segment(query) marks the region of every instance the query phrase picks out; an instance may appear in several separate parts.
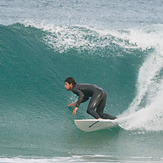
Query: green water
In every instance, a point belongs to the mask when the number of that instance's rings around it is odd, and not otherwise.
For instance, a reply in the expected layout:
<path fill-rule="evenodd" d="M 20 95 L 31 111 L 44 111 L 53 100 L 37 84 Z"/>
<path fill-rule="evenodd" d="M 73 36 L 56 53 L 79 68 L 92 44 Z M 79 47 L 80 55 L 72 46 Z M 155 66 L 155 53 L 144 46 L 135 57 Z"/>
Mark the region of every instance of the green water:
<path fill-rule="evenodd" d="M 124 31 L 119 32 L 117 36 L 110 32 L 104 35 L 94 29 L 90 29 L 86 27 L 66 27 L 57 26 L 62 29 L 60 34 L 56 31 L 47 30 L 20 24 L 6 26 L 0 25 L 0 124 L 0 154 L 1 158 L 11 158 L 19 156 L 27 158 L 35 157 L 46 159 L 54 158 L 63 161 L 60 157 L 64 158 L 68 161 L 73 160 L 84 161 L 119 161 L 127 160 L 134 161 L 161 161 L 163 147 L 161 122 L 162 123 L 162 117 L 161 104 L 157 106 L 157 110 L 149 112 L 148 116 L 157 115 L 161 115 L 152 122 L 148 119 L 142 109 L 153 103 L 145 96 L 150 93 L 151 88 L 149 83 L 147 90 L 138 105 L 140 113 L 132 118 L 134 112 L 130 112 L 131 103 L 138 95 L 139 76 L 140 70 L 147 59 L 156 52 L 155 47 L 142 48 L 137 44 L 132 43 L 131 40 L 122 37 L 123 33 L 131 37 L 131 34 Z M 121 117 L 127 109 L 131 114 L 128 114 L 135 123 L 131 125 L 126 124 L 123 128 L 118 127 L 113 129 L 89 133 L 85 133 L 78 130 L 73 123 L 74 119 L 93 118 L 86 113 L 88 102 L 81 105 L 76 116 L 72 116 L 72 110 L 66 106 L 77 99 L 71 92 L 66 92 L 64 88 L 64 79 L 69 76 L 73 76 L 78 83 L 89 83 L 96 84 L 103 88 L 107 93 L 108 97 L 105 112 L 116 116 Z M 162 79 L 161 71 L 160 67 L 156 76 L 151 74 L 153 80 L 157 83 L 161 83 Z M 147 122 L 154 123 L 159 119 L 160 123 L 152 127 L 148 128 Z M 154 97 L 161 89 L 160 84 L 151 96 Z M 139 119 L 143 121 L 142 126 L 138 125 Z M 78 35 L 74 36 L 74 31 L 77 31 Z M 122 119 L 121 123 L 128 121 Z M 67 34 L 67 40 L 64 39 Z M 150 71 L 144 71 L 149 73 L 150 77 Z"/>

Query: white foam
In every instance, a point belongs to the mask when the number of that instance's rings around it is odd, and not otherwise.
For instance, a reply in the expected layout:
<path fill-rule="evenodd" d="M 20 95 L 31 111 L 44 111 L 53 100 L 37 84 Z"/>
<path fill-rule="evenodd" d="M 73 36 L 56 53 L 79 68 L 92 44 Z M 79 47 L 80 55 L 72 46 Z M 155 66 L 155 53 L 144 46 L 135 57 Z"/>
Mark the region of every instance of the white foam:
<path fill-rule="evenodd" d="M 64 157 L 59 157 L 47 158 L 35 157 L 37 158 L 27 157 L 22 157 L 4 158 L 0 158 L 0 162 L 3 163 L 46 163 L 63 162 L 116 162 L 114 161 L 123 162 L 145 162 L 149 162 L 153 161 L 158 162 L 162 161 L 162 158 L 152 157 L 139 157 L 135 156 L 129 157 L 119 156 L 101 155 L 96 154 L 94 155 L 76 155 Z"/>
<path fill-rule="evenodd" d="M 119 31 L 111 29 L 101 29 L 93 28 L 86 26 L 75 26 L 71 27 L 65 26 L 56 26 L 53 24 L 38 23 L 26 21 L 22 23 L 26 25 L 24 26 L 29 26 L 29 25 L 43 30 L 47 32 L 47 34 L 44 38 L 46 44 L 56 51 L 56 50 L 62 53 L 63 52 L 67 50 L 73 48 L 77 48 L 75 49 L 80 50 L 87 49 L 96 50 L 96 48 L 101 48 L 109 46 L 112 47 L 111 43 L 119 46 L 123 48 L 124 49 L 133 49 L 140 48 L 144 50 L 145 49 L 151 47 L 152 43 L 148 43 L 146 46 L 146 40 L 150 40 L 148 39 L 152 37 L 141 30 L 137 29 L 131 29 L 128 31 Z M 156 38 L 158 37 L 152 36 Z"/>
<path fill-rule="evenodd" d="M 21 156 L 23 157 L 19 157 L 5 158 L 0 158 L 0 162 L 7 163 L 46 163 L 61 162 L 66 162 L 73 161 L 76 159 L 73 157 L 61 157 L 47 158 L 35 157 L 37 158 L 33 157 L 35 158 L 29 157 L 30 158 L 26 157 L 25 157 Z"/>
<path fill-rule="evenodd" d="M 162 101 L 163 93 L 163 89 L 161 90 L 160 90 L 156 96 L 152 99 L 151 103 L 147 104 L 144 108 L 142 108 L 138 111 L 133 112 L 135 113 L 128 114 L 128 116 L 126 116 L 120 119 L 120 121 L 123 127 L 128 130 L 139 130 L 156 131 L 162 131 L 163 129 L 163 107 L 162 109 L 163 103 L 163 99 Z M 163 83 L 162 83 L 160 87 L 163 87 Z"/>
<path fill-rule="evenodd" d="M 143 40 L 137 40 L 137 44 L 139 44 L 139 46 L 148 48 L 149 46 L 155 48 L 155 51 L 148 55 L 142 66 L 140 67 L 137 80 L 137 91 L 136 95 L 134 99 L 130 105 L 127 111 L 124 112 L 121 116 L 126 118 L 122 118 L 121 121 L 122 122 L 125 129 L 131 130 L 136 129 L 140 129 L 154 131 L 158 131 L 163 130 L 163 96 L 163 77 L 161 73 L 162 70 L 163 72 L 163 26 L 158 25 L 160 26 L 159 30 L 154 28 L 152 32 L 146 31 L 144 32 L 148 32 L 141 35 Z M 146 34 L 146 39 L 144 39 Z"/>

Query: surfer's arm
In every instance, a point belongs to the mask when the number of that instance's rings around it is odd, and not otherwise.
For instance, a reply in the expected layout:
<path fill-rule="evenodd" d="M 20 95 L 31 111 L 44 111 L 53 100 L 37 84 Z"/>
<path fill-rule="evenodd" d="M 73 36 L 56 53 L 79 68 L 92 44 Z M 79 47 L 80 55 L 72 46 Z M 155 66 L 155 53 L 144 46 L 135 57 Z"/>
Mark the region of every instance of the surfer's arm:
<path fill-rule="evenodd" d="M 76 102 L 69 104 L 68 107 L 75 107 L 77 104 L 77 102 Z M 84 98 L 81 103 L 85 102 L 90 98 Z"/>
<path fill-rule="evenodd" d="M 82 103 L 87 101 L 89 98 L 90 97 L 84 97 L 83 101 L 82 102 Z"/>
<path fill-rule="evenodd" d="M 76 107 L 80 107 L 78 106 L 83 102 L 84 102 L 85 97 L 84 96 L 83 92 L 79 90 L 78 89 L 77 94 L 79 97 L 76 103 Z"/>
<path fill-rule="evenodd" d="M 85 97 L 83 93 L 81 93 L 83 92 L 79 90 L 75 92 L 74 90 L 74 92 L 75 94 L 79 96 L 78 100 L 75 102 L 68 105 L 68 107 L 79 107 L 80 104 L 88 100 L 90 98 Z"/>
<path fill-rule="evenodd" d="M 69 104 L 68 107 L 72 107 L 76 106 L 76 102 Z"/>
<path fill-rule="evenodd" d="M 73 111 L 73 115 L 76 115 L 76 111 L 78 110 L 78 107 L 75 107 Z"/>

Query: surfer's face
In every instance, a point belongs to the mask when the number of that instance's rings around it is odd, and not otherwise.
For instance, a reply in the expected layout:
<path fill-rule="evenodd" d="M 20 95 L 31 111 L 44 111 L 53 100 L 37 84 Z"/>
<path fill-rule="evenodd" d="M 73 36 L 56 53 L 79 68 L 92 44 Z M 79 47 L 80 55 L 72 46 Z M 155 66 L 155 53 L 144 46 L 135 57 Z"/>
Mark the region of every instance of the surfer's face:
<path fill-rule="evenodd" d="M 70 85 L 68 82 L 65 82 L 65 86 L 64 86 L 67 91 L 72 90 L 73 87 L 71 83 Z"/>

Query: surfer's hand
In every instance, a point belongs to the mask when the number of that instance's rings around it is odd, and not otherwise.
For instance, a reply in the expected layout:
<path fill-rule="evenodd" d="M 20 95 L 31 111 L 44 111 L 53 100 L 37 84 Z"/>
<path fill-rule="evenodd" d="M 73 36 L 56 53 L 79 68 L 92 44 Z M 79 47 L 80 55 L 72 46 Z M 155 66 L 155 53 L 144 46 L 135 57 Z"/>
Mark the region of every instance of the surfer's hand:
<path fill-rule="evenodd" d="M 74 103 L 72 103 L 68 105 L 68 107 L 72 107 L 76 106 L 76 102 Z"/>
<path fill-rule="evenodd" d="M 73 115 L 76 115 L 76 111 L 78 110 L 78 107 L 75 107 L 73 111 Z"/>

